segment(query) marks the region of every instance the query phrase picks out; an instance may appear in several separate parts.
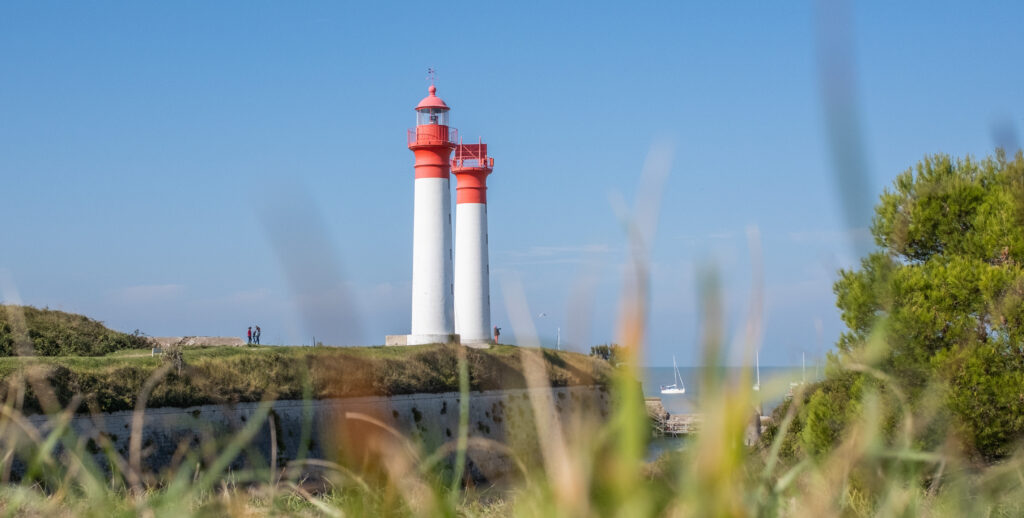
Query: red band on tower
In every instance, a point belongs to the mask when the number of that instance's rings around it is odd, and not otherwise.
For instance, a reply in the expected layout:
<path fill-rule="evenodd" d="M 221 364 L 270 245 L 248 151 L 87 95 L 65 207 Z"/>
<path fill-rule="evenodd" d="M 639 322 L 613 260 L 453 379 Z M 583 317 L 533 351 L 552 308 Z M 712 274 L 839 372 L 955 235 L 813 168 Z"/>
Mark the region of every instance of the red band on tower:
<path fill-rule="evenodd" d="M 457 195 L 456 204 L 471 203 L 486 204 L 486 178 L 493 170 L 494 159 L 487 156 L 487 145 L 481 142 L 475 144 L 459 144 L 455 149 L 455 157 L 452 161 L 452 171 L 457 177 Z"/>
<path fill-rule="evenodd" d="M 415 164 L 414 166 L 416 179 L 427 178 L 441 178 L 446 179 L 450 177 L 450 168 L 448 160 L 452 147 L 436 146 L 422 148 L 413 148 L 415 155 Z"/>

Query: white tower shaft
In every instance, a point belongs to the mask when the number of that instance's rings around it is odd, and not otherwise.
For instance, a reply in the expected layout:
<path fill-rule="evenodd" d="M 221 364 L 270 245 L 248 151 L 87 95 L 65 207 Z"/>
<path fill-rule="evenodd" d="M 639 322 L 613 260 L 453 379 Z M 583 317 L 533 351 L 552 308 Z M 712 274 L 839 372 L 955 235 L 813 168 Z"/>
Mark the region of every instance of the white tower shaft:
<path fill-rule="evenodd" d="M 412 318 L 409 345 L 413 345 L 447 341 L 454 331 L 453 304 L 453 281 L 450 183 L 449 178 L 419 178 L 415 180 L 412 296 Z"/>
<path fill-rule="evenodd" d="M 490 315 L 487 219 L 487 203 L 458 203 L 456 210 L 455 302 L 455 330 L 460 336 L 462 343 L 488 343 L 492 340 Z"/>

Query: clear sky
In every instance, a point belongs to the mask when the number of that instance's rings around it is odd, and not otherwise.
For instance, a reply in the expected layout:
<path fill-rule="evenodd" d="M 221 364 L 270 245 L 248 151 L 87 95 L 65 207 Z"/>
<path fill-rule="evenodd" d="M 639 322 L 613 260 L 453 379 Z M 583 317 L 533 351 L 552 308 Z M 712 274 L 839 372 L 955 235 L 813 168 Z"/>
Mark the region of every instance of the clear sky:
<path fill-rule="evenodd" d="M 831 288 L 838 268 L 852 266 L 859 251 L 872 246 L 866 234 L 865 208 L 902 171 L 930 152 L 984 156 L 998 143 L 1016 146 L 1024 88 L 1024 4 L 1013 2 L 862 2 L 838 7 L 810 2 L 508 3 L 380 2 L 6 2 L 0 5 L 0 290 L 3 300 L 84 313 L 126 332 L 137 328 L 151 335 L 238 335 L 258 323 L 271 343 L 380 344 L 384 335 L 409 332 L 414 158 L 404 142 L 415 104 L 426 94 L 426 67 L 438 69 L 438 93 L 452 108 L 452 123 L 466 139 L 484 136 L 497 163 L 488 185 L 493 321 L 512 337 L 505 297 L 511 283 L 520 283 L 542 338 L 553 345 L 558 328 L 566 345 L 581 350 L 616 339 L 616 316 L 630 250 L 617 204 L 634 210 L 647 154 L 673 158 L 663 186 L 652 248 L 648 365 L 696 364 L 701 330 L 699 284 L 704 271 L 718 271 L 730 339 L 744 330 L 753 284 L 748 228 L 760 235 L 765 295 L 762 364 L 791 365 L 823 353 L 842 329 Z M 841 135 L 857 159 L 861 193 L 839 178 L 829 135 Z M 653 206 L 658 197 L 640 196 L 639 206 Z"/>

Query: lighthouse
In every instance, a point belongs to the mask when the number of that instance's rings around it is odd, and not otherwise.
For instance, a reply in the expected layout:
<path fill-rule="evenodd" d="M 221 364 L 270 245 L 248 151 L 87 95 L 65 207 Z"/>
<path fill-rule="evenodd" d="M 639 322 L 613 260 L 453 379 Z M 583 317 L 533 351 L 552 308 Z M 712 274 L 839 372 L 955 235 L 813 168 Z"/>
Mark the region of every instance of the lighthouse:
<path fill-rule="evenodd" d="M 480 141 L 475 144 L 459 144 L 456 148 L 451 171 L 455 174 L 457 181 L 456 208 L 455 292 L 454 308 L 455 314 L 455 331 L 460 337 L 462 343 L 468 345 L 491 343 L 489 285 L 488 242 L 486 179 L 493 169 L 494 161 L 487 153 L 487 145 Z"/>
<path fill-rule="evenodd" d="M 453 300 L 454 296 L 450 178 L 450 158 L 457 139 L 457 130 L 448 127 L 449 107 L 436 94 L 436 87 L 430 84 L 427 95 L 416 107 L 417 126 L 408 132 L 408 147 L 415 154 L 414 222 L 411 331 L 405 341 L 406 345 L 458 342 L 459 338 L 455 333 Z"/>

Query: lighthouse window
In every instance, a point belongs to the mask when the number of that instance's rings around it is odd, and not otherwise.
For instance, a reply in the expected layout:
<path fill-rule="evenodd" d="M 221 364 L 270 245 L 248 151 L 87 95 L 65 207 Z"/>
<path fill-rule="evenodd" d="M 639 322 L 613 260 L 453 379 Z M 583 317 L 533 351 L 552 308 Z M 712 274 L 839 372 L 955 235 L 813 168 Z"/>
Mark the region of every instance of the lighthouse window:
<path fill-rule="evenodd" d="M 425 108 L 417 111 L 417 124 L 420 125 L 437 124 L 444 125 L 448 125 L 448 111 L 438 108 Z"/>

